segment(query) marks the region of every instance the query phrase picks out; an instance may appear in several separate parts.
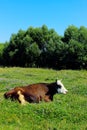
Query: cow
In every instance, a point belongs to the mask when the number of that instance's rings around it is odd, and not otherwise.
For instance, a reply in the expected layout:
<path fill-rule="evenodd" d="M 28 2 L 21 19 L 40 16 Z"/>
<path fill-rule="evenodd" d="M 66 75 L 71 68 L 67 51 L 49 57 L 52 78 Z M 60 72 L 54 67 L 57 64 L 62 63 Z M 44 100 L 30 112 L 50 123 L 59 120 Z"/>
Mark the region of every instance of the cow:
<path fill-rule="evenodd" d="M 22 104 L 26 104 L 26 102 L 33 103 L 39 103 L 41 101 L 50 102 L 48 101 L 53 101 L 53 96 L 57 93 L 61 93 L 66 94 L 68 91 L 64 86 L 62 82 L 60 81 L 62 80 L 57 80 L 56 82 L 48 83 L 41 83 L 31 84 L 26 86 L 16 87 L 10 90 L 4 94 L 4 96 L 7 100 L 7 98 L 11 98 L 12 100 L 16 99 Z"/>

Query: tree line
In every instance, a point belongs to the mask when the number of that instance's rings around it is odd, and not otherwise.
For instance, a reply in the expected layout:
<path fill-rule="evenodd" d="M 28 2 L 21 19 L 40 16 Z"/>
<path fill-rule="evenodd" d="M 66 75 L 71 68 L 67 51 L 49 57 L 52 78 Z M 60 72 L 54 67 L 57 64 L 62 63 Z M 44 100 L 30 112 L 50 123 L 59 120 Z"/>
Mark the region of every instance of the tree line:
<path fill-rule="evenodd" d="M 45 25 L 41 26 L 43 27 L 39 27 L 33 28 L 35 27 L 29 27 L 26 31 L 24 30 L 19 30 L 17 34 L 12 34 L 10 38 L 9 42 L 5 42 L 2 46 L 2 44 L 0 44 L 0 65 L 3 66 L 11 66 L 30 67 L 42 67 L 58 69 L 87 69 L 87 28 L 83 26 L 82 26 L 79 28 L 73 25 L 69 26 L 66 29 L 64 33 L 64 36 L 60 36 L 54 29 L 47 29 L 49 28 Z"/>

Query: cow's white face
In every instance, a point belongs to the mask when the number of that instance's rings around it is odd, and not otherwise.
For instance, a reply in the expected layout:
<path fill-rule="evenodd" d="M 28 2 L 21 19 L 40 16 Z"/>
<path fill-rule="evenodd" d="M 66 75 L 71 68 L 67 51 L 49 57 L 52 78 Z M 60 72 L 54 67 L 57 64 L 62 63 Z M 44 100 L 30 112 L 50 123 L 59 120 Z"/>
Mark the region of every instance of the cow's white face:
<path fill-rule="evenodd" d="M 60 93 L 66 94 L 68 91 L 64 86 L 61 81 L 62 80 L 57 80 L 57 84 L 58 88 L 57 87 L 57 92 Z"/>

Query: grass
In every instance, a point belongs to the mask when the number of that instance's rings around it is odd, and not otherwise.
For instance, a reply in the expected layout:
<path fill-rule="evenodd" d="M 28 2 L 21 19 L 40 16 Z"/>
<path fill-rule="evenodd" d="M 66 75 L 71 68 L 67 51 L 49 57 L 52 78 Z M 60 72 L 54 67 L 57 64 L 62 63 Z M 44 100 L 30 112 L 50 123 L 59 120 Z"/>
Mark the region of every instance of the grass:
<path fill-rule="evenodd" d="M 13 67 L 15 68 L 0 68 L 0 130 L 50 130 L 87 130 L 87 71 L 85 70 L 76 71 L 74 70 L 64 70 L 58 71 L 50 69 L 46 69 L 26 68 L 17 68 Z M 3 98 L 3 94 L 11 88 L 18 86 L 26 85 L 28 84 L 42 82 L 54 82 L 56 78 L 62 79 L 62 83 L 63 82 L 65 86 L 69 91 L 67 95 L 57 94 L 54 97 L 54 101 L 48 103 L 42 102 L 38 104 L 28 104 L 25 106 L 20 105 L 18 102 L 12 102 Z"/>

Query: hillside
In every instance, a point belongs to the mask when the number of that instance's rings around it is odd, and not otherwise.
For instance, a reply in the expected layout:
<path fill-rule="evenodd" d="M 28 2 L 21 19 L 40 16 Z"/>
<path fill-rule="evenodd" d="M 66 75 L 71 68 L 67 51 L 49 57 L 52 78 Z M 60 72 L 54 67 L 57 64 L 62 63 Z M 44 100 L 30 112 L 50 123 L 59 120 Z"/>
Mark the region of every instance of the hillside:
<path fill-rule="evenodd" d="M 15 68 L 0 68 L 0 130 L 50 130 L 87 130 L 87 71 L 83 70 L 79 71 L 65 70 L 58 71 L 50 69 L 46 69 L 26 68 L 17 68 L 13 67 Z M 28 104 L 25 106 L 21 106 L 18 102 L 14 101 L 14 102 L 7 100 L 3 98 L 3 94 L 11 88 L 18 86 L 26 85 L 28 84 L 42 82 L 53 82 L 57 79 L 55 78 L 61 79 L 65 86 L 68 90 L 69 91 L 66 95 L 60 94 L 55 94 L 53 102 L 48 103 L 42 102 L 38 104 Z"/>

